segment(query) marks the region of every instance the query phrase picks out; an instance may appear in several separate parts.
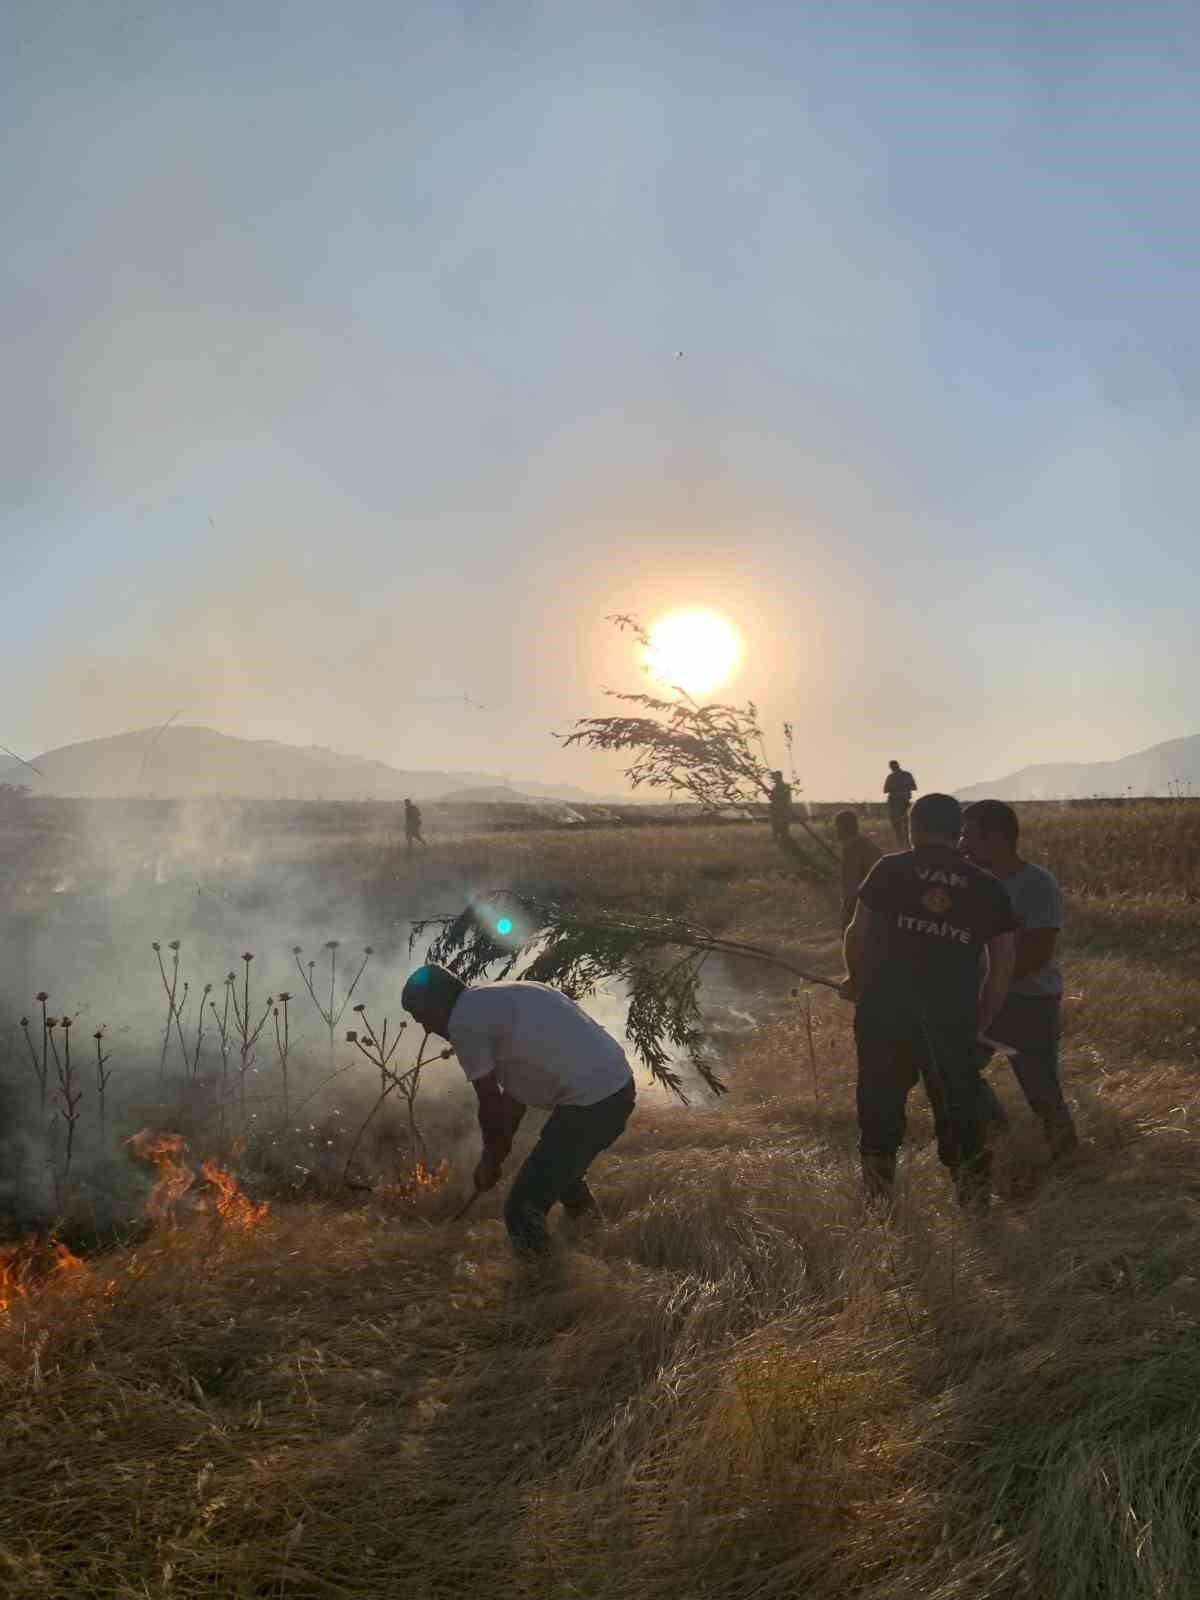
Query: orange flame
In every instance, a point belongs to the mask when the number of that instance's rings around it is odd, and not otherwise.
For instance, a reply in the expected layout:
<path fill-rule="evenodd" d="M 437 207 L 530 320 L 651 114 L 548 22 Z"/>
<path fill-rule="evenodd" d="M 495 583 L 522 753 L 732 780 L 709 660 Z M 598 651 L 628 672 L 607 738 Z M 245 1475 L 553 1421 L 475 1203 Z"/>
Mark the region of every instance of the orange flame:
<path fill-rule="evenodd" d="M 201 1162 L 201 1171 L 209 1186 L 216 1214 L 228 1225 L 244 1229 L 251 1229 L 269 1213 L 268 1202 L 254 1203 L 242 1192 L 232 1174 L 221 1168 L 211 1158 Z"/>
<path fill-rule="evenodd" d="M 190 1163 L 187 1143 L 181 1135 L 143 1130 L 125 1141 L 125 1148 L 133 1158 L 150 1162 L 157 1170 L 156 1182 L 144 1205 L 145 1214 L 156 1221 L 173 1221 L 186 1197 L 187 1209 L 210 1212 L 225 1225 L 245 1230 L 255 1227 L 269 1212 L 269 1203 L 254 1203 L 241 1190 L 234 1176 L 210 1158 L 200 1162 L 201 1183 Z"/>
<path fill-rule="evenodd" d="M 450 1175 L 449 1162 L 444 1159 L 431 1167 L 418 1160 L 414 1160 L 411 1165 L 400 1170 L 382 1192 L 384 1198 L 407 1205 L 412 1204 L 424 1197 L 439 1193 L 448 1185 Z"/>
<path fill-rule="evenodd" d="M 157 1170 L 157 1180 L 144 1205 L 145 1214 L 154 1220 L 165 1221 L 173 1219 L 180 1202 L 194 1183 L 194 1176 L 185 1163 L 187 1143 L 179 1134 L 160 1134 L 144 1129 L 125 1140 L 125 1149 L 133 1158 L 150 1162 Z"/>
<path fill-rule="evenodd" d="M 0 1313 L 7 1312 L 14 1301 L 27 1295 L 31 1289 L 61 1274 L 82 1270 L 84 1263 L 63 1243 L 30 1237 L 15 1245 L 0 1248 Z"/>

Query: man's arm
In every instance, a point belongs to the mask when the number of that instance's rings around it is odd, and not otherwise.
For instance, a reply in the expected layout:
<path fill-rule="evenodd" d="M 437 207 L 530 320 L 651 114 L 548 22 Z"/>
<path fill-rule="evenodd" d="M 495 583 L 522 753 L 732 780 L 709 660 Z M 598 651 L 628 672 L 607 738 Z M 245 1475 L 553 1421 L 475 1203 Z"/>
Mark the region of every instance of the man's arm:
<path fill-rule="evenodd" d="M 979 994 L 977 1018 L 977 1029 L 980 1034 L 985 1034 L 1004 1003 L 1012 980 L 1016 959 L 1015 936 L 1013 932 L 1005 932 L 990 939 L 986 945 L 988 963 L 987 974 Z"/>
<path fill-rule="evenodd" d="M 868 939 L 872 913 L 860 897 L 856 902 L 854 916 L 844 932 L 844 957 L 847 975 L 838 989 L 842 998 L 851 1001 L 857 1000 L 865 967 Z"/>
<path fill-rule="evenodd" d="M 1018 928 L 1016 935 L 1016 951 L 1013 977 L 1019 979 L 1046 966 L 1053 960 L 1056 953 L 1060 929 L 1053 927 Z"/>
<path fill-rule="evenodd" d="M 483 1143 L 483 1151 L 475 1173 L 476 1188 L 489 1189 L 500 1177 L 504 1161 L 509 1153 L 517 1130 L 525 1114 L 526 1106 L 512 1095 L 504 1093 L 493 1071 L 474 1081 L 478 1104 L 478 1117 Z"/>

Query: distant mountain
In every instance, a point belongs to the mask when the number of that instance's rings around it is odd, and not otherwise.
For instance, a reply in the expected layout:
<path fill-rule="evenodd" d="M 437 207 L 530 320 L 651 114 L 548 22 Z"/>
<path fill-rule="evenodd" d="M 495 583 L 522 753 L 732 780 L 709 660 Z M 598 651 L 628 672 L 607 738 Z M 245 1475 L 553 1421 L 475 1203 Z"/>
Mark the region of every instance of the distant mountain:
<path fill-rule="evenodd" d="M 1032 766 L 996 780 L 957 790 L 958 798 L 966 802 L 989 797 L 1010 800 L 1059 799 L 1079 799 L 1122 796 L 1165 796 L 1181 789 L 1200 795 L 1200 735 L 1165 742 L 1112 762 L 1088 763 L 1051 763 Z"/>
<path fill-rule="evenodd" d="M 300 747 L 269 740 L 247 741 L 202 727 L 175 725 L 162 729 L 150 729 L 64 746 L 31 759 L 41 776 L 9 757 L 0 757 L 0 783 L 25 784 L 36 794 L 86 798 L 188 798 L 221 797 L 254 799 L 399 801 L 407 796 L 423 802 L 454 798 L 462 791 L 497 788 L 518 799 L 545 798 L 577 802 L 603 802 L 611 797 L 589 795 L 575 787 L 525 783 L 510 784 L 494 775 L 396 769 L 385 763 L 316 746 Z"/>

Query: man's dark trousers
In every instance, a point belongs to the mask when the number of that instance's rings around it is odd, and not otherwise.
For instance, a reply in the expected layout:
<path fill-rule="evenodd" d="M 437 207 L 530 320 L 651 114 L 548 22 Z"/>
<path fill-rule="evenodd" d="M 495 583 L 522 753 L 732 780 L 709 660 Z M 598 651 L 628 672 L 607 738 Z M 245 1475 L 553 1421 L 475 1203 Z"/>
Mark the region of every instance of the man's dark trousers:
<path fill-rule="evenodd" d="M 1053 1156 L 1064 1155 L 1078 1143 L 1073 1120 L 1064 1095 L 1059 1068 L 1059 1045 L 1061 1034 L 1061 1004 L 1056 996 L 1011 994 L 988 1030 L 988 1037 L 1011 1048 L 1010 1061 L 1030 1108 L 1042 1123 Z M 1007 1128 L 1009 1119 L 987 1078 L 980 1078 L 980 1108 L 985 1127 Z M 981 1073 L 992 1057 L 992 1046 L 979 1042 L 976 1056 Z"/>
<path fill-rule="evenodd" d="M 857 1106 L 864 1174 L 874 1174 L 879 1193 L 886 1193 L 905 1131 L 907 1095 L 920 1079 L 924 1083 L 934 1117 L 939 1159 L 953 1173 L 961 1200 L 987 1195 L 991 1159 L 984 1142 L 981 1116 L 974 1011 L 943 1013 L 929 1010 L 914 993 L 864 993 L 856 1008 L 855 1031 L 858 1060 Z"/>
<path fill-rule="evenodd" d="M 576 1218 L 600 1211 L 585 1179 L 593 1158 L 616 1141 L 624 1130 L 635 1105 L 636 1094 L 632 1080 L 618 1092 L 591 1106 L 557 1106 L 546 1120 L 538 1140 L 516 1176 L 505 1202 L 504 1218 L 514 1250 L 521 1256 L 545 1255 L 550 1245 L 546 1213 L 559 1201 L 569 1217 Z"/>

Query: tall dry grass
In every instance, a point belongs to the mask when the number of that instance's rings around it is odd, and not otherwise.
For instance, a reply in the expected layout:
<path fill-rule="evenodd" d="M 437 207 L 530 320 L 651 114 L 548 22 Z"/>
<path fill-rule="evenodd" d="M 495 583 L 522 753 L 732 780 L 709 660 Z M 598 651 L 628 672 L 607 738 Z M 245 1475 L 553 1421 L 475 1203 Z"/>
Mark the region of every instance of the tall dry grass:
<path fill-rule="evenodd" d="M 414 1209 L 285 1207 L 244 1238 L 199 1225 L 109 1253 L 19 1305 L 0 1332 L 0 1589 L 15 1596 L 495 1596 L 742 1600 L 829 1596 L 1101 1600 L 1200 1594 L 1196 1446 L 1200 1433 L 1200 1169 L 1195 1156 L 1196 1078 L 1186 1019 L 1198 976 L 1186 918 L 1161 961 L 1141 919 L 1106 923 L 1102 950 L 1088 921 L 1103 897 L 1073 892 L 1073 918 L 1086 934 L 1070 965 L 1071 1028 L 1065 1066 L 1085 1145 L 1070 1170 L 1049 1172 L 1039 1138 L 1001 1073 L 1016 1131 L 998 1154 L 1002 1203 L 985 1224 L 960 1217 L 932 1154 L 928 1111 L 914 1102 L 899 1221 L 889 1228 L 863 1209 L 856 1184 L 849 1014 L 827 994 L 813 1001 L 818 1080 L 814 1094 L 802 1008 L 788 1007 L 736 1047 L 730 1102 L 709 1110 L 645 1109 L 596 1172 L 608 1228 L 562 1245 L 548 1269 L 530 1278 L 509 1261 L 494 1196 L 468 1226 L 441 1226 L 453 1196 L 419 1198 Z M 577 835 L 528 859 L 529 879 L 587 892 L 611 870 L 614 893 L 635 895 L 638 878 L 717 900 L 735 927 L 833 953 L 819 907 L 749 848 L 743 885 L 701 871 L 736 864 L 735 831 L 716 834 L 708 860 L 664 836 L 644 855 Z"/>

